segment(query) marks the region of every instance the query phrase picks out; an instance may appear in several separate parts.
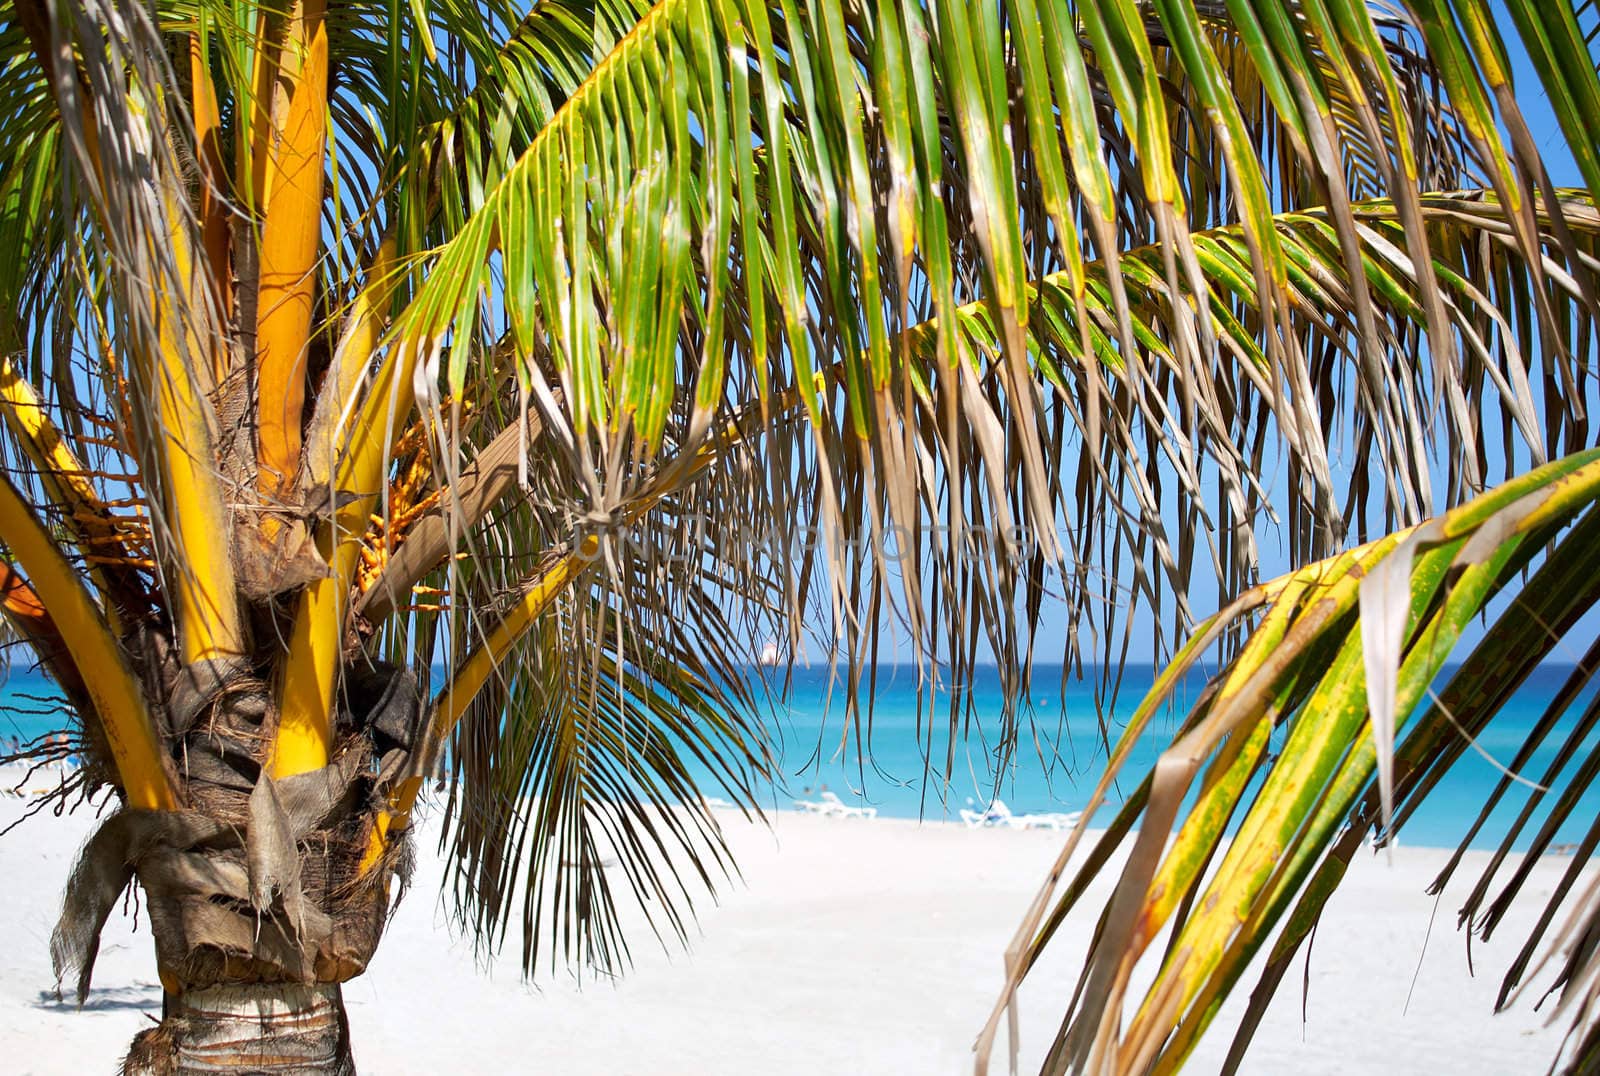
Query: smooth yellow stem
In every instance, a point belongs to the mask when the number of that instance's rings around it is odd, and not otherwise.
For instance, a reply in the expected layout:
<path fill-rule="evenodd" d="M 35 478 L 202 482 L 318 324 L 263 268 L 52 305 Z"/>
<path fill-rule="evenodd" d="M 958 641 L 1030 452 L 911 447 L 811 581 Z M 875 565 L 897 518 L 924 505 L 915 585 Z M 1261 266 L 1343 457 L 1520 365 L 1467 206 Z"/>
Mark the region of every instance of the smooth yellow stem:
<path fill-rule="evenodd" d="M 163 763 L 159 744 L 140 683 L 132 673 L 121 650 L 89 592 L 24 499 L 8 479 L 0 475 L 0 538 L 29 577 L 29 582 L 57 627 L 77 668 L 87 673 L 82 678 L 106 735 L 128 803 L 137 808 L 170 810 L 177 807 L 177 798 Z"/>
<path fill-rule="evenodd" d="M 330 563 L 331 576 L 308 584 L 291 630 L 288 653 L 279 688 L 281 721 L 271 764 L 277 777 L 306 772 L 326 764 L 332 750 L 332 705 L 342 655 L 349 586 L 358 560 L 370 499 L 339 511 L 336 527 L 319 535 L 320 550 Z M 409 416 L 411 408 L 409 381 L 415 358 L 391 359 L 375 381 L 373 397 L 383 399 L 383 410 L 364 406 L 351 427 L 352 435 L 375 443 L 375 452 L 362 453 L 334 476 L 338 421 L 348 394 L 354 392 L 378 342 L 393 286 L 394 241 L 385 239 L 369 269 L 329 375 L 333 380 L 307 435 L 307 463 L 309 479 L 320 485 L 333 479 L 341 489 L 372 488 L 372 481 L 382 481 L 385 442 L 401 419 L 389 419 L 388 397 L 397 388 L 404 389 L 404 401 L 396 400 L 393 408 Z M 347 486 L 348 481 L 368 482 L 367 486 Z M 396 364 L 404 382 L 396 385 Z"/>
<path fill-rule="evenodd" d="M 154 370 L 159 462 L 162 471 L 161 498 L 166 525 L 175 538 L 168 584 L 175 593 L 181 653 L 186 663 L 237 658 L 245 653 L 230 546 L 231 529 L 212 461 L 204 401 L 183 358 L 164 330 L 161 364 Z"/>
<path fill-rule="evenodd" d="M 328 47 L 323 0 L 300 0 L 292 11 L 277 70 L 277 84 L 286 87 L 286 107 L 272 118 L 275 130 L 265 174 L 262 207 L 265 213 L 260 246 L 257 309 L 257 428 L 260 486 L 267 493 L 287 492 L 299 473 L 302 442 L 302 425 L 315 289 L 315 267 L 320 241 L 327 107 Z"/>
<path fill-rule="evenodd" d="M 331 751 L 333 703 L 342 656 L 349 590 L 367 520 L 378 497 L 372 491 L 339 509 L 332 526 L 318 535 L 319 547 L 329 559 L 330 575 L 308 585 L 297 608 L 278 690 L 280 726 L 271 767 L 280 778 L 326 766 Z M 408 419 L 414 404 L 411 382 L 419 349 L 405 340 L 391 347 L 346 438 L 347 451 L 341 456 L 334 476 L 337 490 L 376 491 L 383 480 L 393 440 Z"/>
<path fill-rule="evenodd" d="M 365 273 L 363 286 L 355 297 L 318 401 L 317 409 L 305 438 L 305 466 L 309 485 L 322 485 L 330 481 L 337 463 L 342 418 L 349 403 L 359 390 L 387 323 L 387 314 L 398 280 L 395 270 L 396 246 L 393 236 L 385 236 Z"/>
<path fill-rule="evenodd" d="M 314 581 L 306 587 L 292 630 L 279 688 L 280 726 L 275 740 L 271 766 L 274 776 L 280 778 L 308 772 L 326 765 L 332 753 L 331 703 L 342 655 L 342 630 L 348 586 L 338 581 L 349 576 L 360 547 L 354 542 L 342 542 L 332 559 L 333 576 Z"/>
<path fill-rule="evenodd" d="M 87 470 L 67 446 L 35 391 L 9 360 L 0 357 L 0 413 L 30 460 L 39 470 L 41 479 L 49 486 L 49 495 L 74 515 L 85 506 L 98 514 L 105 510 L 87 476 Z"/>
<path fill-rule="evenodd" d="M 0 357 L 0 416 L 36 470 L 49 498 L 63 509 L 63 514 L 74 535 L 74 542 L 82 554 L 114 558 L 126 550 L 115 542 L 116 532 L 110 515 L 87 476 L 87 470 L 72 452 L 35 392 L 10 361 Z M 88 571 L 96 587 L 106 597 L 105 614 L 113 632 L 120 634 L 121 626 L 113 598 L 115 594 L 104 565 L 95 565 Z"/>
<path fill-rule="evenodd" d="M 251 94 L 236 96 L 240 115 L 236 126 L 236 189 L 248 199 L 251 212 L 259 213 L 264 205 L 272 132 L 272 118 L 275 96 L 277 57 L 285 20 L 275 7 L 263 7 L 258 14 L 254 46 L 251 56 Z"/>
<path fill-rule="evenodd" d="M 206 399 L 217 335 L 206 296 L 209 286 L 199 277 L 191 243 L 191 228 L 181 191 L 164 190 L 176 279 L 158 279 L 153 290 L 153 313 L 158 325 L 157 355 L 133 354 L 139 376 L 126 402 L 143 421 L 138 428 L 155 433 L 151 445 L 160 482 L 147 484 L 160 505 L 166 536 L 158 526 L 154 537 L 164 548 L 178 627 L 180 653 L 186 663 L 236 659 L 245 654 L 231 552 L 231 530 L 212 453 Z M 159 123 L 165 107 L 159 99 L 138 110 Z"/>

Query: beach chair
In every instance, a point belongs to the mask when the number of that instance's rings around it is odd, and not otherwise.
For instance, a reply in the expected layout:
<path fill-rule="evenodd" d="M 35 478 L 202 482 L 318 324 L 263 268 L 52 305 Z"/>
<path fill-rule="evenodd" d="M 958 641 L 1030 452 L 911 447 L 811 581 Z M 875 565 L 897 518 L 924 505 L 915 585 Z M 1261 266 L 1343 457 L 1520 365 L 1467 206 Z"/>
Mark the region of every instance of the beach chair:
<path fill-rule="evenodd" d="M 807 812 L 835 818 L 853 818 L 872 819 L 876 817 L 877 809 L 869 806 L 861 807 L 846 804 L 834 793 L 830 791 L 821 792 L 820 801 L 794 801 L 796 807 Z"/>
<path fill-rule="evenodd" d="M 1054 831 L 1067 830 L 1076 826 L 1081 817 L 1081 812 L 1061 813 L 1043 813 L 1013 816 L 1008 820 L 1012 828 L 1025 829 L 1040 829 Z"/>
<path fill-rule="evenodd" d="M 1020 830 L 1038 829 L 1055 830 L 1069 829 L 1077 824 L 1080 817 L 1078 812 L 1062 813 L 1014 814 L 1003 801 L 996 799 L 982 812 L 962 810 L 958 813 L 969 828 L 1006 828 Z"/>
<path fill-rule="evenodd" d="M 961 818 L 969 828 L 987 828 L 1012 825 L 1014 817 L 1005 803 L 997 798 L 982 812 L 963 809 L 959 812 Z"/>

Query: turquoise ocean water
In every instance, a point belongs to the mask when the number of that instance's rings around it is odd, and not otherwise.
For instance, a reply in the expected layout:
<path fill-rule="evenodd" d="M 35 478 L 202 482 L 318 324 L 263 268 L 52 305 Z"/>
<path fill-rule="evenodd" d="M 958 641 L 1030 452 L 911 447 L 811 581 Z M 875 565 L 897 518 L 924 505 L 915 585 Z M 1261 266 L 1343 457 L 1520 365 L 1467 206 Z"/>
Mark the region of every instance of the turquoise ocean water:
<path fill-rule="evenodd" d="M 1022 714 L 1016 753 L 996 780 L 993 753 L 999 735 L 1000 685 L 993 669 L 979 669 L 971 688 L 979 720 L 949 751 L 947 695 L 938 695 L 932 717 L 933 768 L 924 766 L 930 736 L 926 697 L 919 718 L 914 667 L 880 667 L 870 728 L 847 727 L 842 691 L 831 690 L 826 668 L 796 669 L 787 701 L 775 701 L 770 732 L 780 771 L 777 783 L 760 791 L 763 805 L 786 810 L 797 799 L 815 799 L 825 788 L 849 803 L 875 806 L 881 816 L 956 819 L 961 808 L 981 809 L 996 792 L 1015 813 L 1075 810 L 1084 805 L 1105 763 L 1091 681 L 1070 679 L 1063 688 L 1060 667 L 1036 666 L 1030 708 Z M 1462 838 L 1502 774 L 1495 764 L 1470 748 L 1400 833 L 1403 844 L 1452 847 Z M 1553 665 L 1539 671 L 1496 719 L 1477 745 L 1504 766 L 1512 762 L 1528 730 L 1539 720 L 1571 669 Z M 33 737 L 60 727 L 65 719 L 45 679 L 15 667 L 0 690 L 0 740 Z M 1121 789 L 1130 792 L 1170 741 L 1184 709 L 1173 708 L 1158 714 L 1136 748 Z M 1153 680 L 1153 667 L 1134 665 L 1126 669 L 1115 707 L 1107 713 L 1114 740 Z M 1592 699 L 1593 687 L 1580 696 L 1521 773 L 1538 781 Z M 1527 787 L 1514 784 L 1472 844 L 1484 848 L 1496 846 L 1531 795 Z M 1582 799 L 1555 839 L 1559 843 L 1578 842 L 1600 814 L 1599 784 Z M 1564 779 L 1581 767 L 1591 751 L 1600 751 L 1600 734 L 1590 734 L 1561 774 Z M 1535 833 L 1563 782 L 1559 782 L 1521 834 L 1520 845 Z M 1185 709 L 1202 685 L 1199 676 L 1179 689 L 1178 702 Z M 722 795 L 703 772 L 702 791 L 712 796 Z M 856 748 L 864 736 L 870 748 L 864 760 Z M 943 776 L 947 758 L 952 758 L 948 783 Z M 1104 808 L 1096 820 L 1110 821 Z"/>
<path fill-rule="evenodd" d="M 770 790 L 770 804 L 785 809 L 796 799 L 815 799 L 825 786 L 849 803 L 876 806 L 881 815 L 956 819 L 961 808 L 981 809 L 995 793 L 1016 813 L 1076 810 L 1085 804 L 1103 770 L 1107 752 L 1101 741 L 1092 680 L 1068 679 L 1064 691 L 1060 666 L 1035 667 L 1031 712 L 1021 715 L 1017 750 L 996 783 L 993 762 L 1002 700 L 999 680 L 992 669 L 980 669 L 972 688 L 979 724 L 964 737 L 957 737 L 948 785 L 944 779 L 949 739 L 944 695 L 933 713 L 934 773 L 925 779 L 924 758 L 930 738 L 926 709 L 919 730 L 915 670 L 909 665 L 880 670 L 866 762 L 858 758 L 856 729 L 846 729 L 841 694 L 829 692 L 826 669 L 797 670 L 787 706 L 778 706 L 774 734 L 785 772 L 783 787 Z M 1496 764 L 1508 766 L 1572 670 L 1553 664 L 1535 673 L 1477 742 L 1490 759 L 1469 748 L 1399 833 L 1403 844 L 1454 847 L 1466 833 L 1503 774 Z M 1197 674 L 1177 691 L 1177 705 L 1157 714 L 1137 746 L 1109 803 L 1114 808 L 1134 788 L 1172 740 L 1176 727 L 1204 684 Z M 1578 698 L 1519 773 L 1535 782 L 1541 779 L 1594 696 L 1593 686 Z M 1147 664 L 1126 668 L 1114 709 L 1108 711 L 1113 745 L 1124 724 L 1153 683 L 1156 670 Z M 1533 790 L 1514 782 L 1472 843 L 1475 848 L 1496 848 L 1527 802 Z M 1538 830 L 1567 780 L 1594 750 L 1600 754 L 1600 733 L 1590 732 L 1518 837 L 1522 848 Z M 1558 832 L 1554 843 L 1577 843 L 1600 815 L 1599 784 L 1582 798 Z M 1108 823 L 1113 813 L 1102 807 L 1096 822 Z M 1281 746 L 1283 732 L 1274 735 L 1273 750 Z"/>

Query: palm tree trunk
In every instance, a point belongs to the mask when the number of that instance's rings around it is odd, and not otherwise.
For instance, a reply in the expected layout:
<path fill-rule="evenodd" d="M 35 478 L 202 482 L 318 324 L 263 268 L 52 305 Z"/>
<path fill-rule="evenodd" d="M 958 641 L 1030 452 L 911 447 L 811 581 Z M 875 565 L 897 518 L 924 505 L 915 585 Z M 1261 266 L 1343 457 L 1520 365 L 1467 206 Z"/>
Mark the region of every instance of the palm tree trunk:
<path fill-rule="evenodd" d="M 373 834 L 400 778 L 410 773 L 412 747 L 426 715 L 417 678 L 408 670 L 373 663 L 345 674 L 343 733 L 333 762 L 321 769 L 275 780 L 267 769 L 262 744 L 271 744 L 271 701 L 260 682 L 242 679 L 175 692 L 167 710 L 183 730 L 184 807 L 174 810 L 121 809 L 108 817 L 85 845 L 68 883 L 51 950 L 57 976 L 75 979 L 80 1002 L 88 995 L 101 929 L 131 884 L 143 889 L 162 982 L 167 986 L 162 1022 L 137 1036 L 124 1064 L 124 1072 L 160 1076 L 209 1073 L 337 1074 L 354 1072 L 340 984 L 364 972 L 382 936 L 389 909 L 406 884 L 406 841 L 392 834 L 374 847 Z"/>
<path fill-rule="evenodd" d="M 191 990 L 166 997 L 162 1023 L 137 1035 L 122 1070 L 130 1076 L 199 1076 L 203 1074 L 273 1074 L 277 1076 L 322 1076 L 355 1073 L 348 1026 L 340 984 L 238 983 Z"/>

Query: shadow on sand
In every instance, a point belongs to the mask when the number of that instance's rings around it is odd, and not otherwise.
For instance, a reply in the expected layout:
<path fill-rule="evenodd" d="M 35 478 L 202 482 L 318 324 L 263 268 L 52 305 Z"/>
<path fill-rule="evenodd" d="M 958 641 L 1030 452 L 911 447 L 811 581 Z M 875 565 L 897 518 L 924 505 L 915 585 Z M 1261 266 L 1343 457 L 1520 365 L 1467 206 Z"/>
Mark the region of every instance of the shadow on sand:
<path fill-rule="evenodd" d="M 162 989 L 159 983 L 135 981 L 132 985 L 109 987 L 93 987 L 88 998 L 81 1007 L 76 1004 L 70 985 L 64 984 L 59 994 L 53 989 L 40 991 L 34 1005 L 38 1009 L 61 1012 L 86 1011 L 159 1010 L 162 1003 Z"/>

